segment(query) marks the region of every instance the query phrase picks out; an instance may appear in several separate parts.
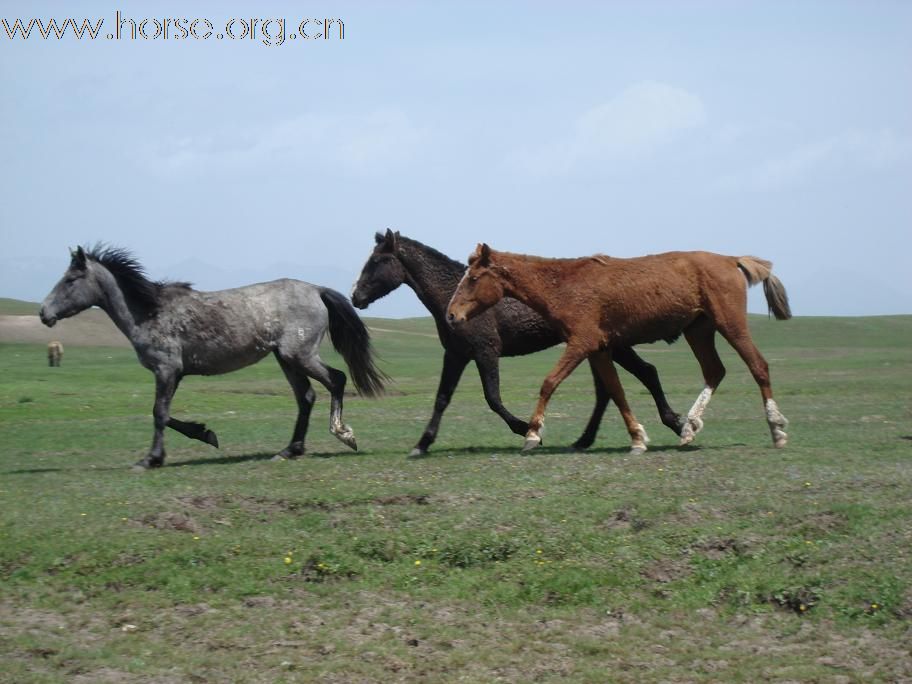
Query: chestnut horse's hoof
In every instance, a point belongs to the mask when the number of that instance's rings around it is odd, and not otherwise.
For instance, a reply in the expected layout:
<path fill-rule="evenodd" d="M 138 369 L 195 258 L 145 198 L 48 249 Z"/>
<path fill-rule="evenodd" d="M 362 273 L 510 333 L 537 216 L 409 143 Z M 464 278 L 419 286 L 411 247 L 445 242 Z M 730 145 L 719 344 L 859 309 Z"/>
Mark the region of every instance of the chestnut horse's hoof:
<path fill-rule="evenodd" d="M 522 453 L 528 452 L 536 448 L 541 445 L 542 440 L 540 435 L 535 434 L 527 435 L 522 449 Z"/>
<path fill-rule="evenodd" d="M 638 456 L 648 451 L 646 446 L 637 445 L 632 447 L 628 454 L 628 455 L 633 456 Z"/>

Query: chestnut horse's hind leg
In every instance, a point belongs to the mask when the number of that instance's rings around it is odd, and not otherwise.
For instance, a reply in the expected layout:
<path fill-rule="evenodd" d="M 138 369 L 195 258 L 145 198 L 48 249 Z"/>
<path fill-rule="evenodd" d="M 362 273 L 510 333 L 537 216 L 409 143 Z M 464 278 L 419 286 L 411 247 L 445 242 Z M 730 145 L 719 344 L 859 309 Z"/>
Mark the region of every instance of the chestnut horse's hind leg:
<path fill-rule="evenodd" d="M 714 392 L 721 382 L 726 372 L 715 346 L 715 329 L 708 319 L 703 316 L 684 331 L 685 337 L 700 365 L 704 377 L 705 385 L 694 404 L 688 412 L 686 422 L 681 432 L 680 445 L 689 444 L 703 427 L 702 416 Z"/>
<path fill-rule="evenodd" d="M 545 409 L 553 393 L 563 380 L 567 378 L 578 365 L 588 356 L 588 352 L 583 348 L 568 343 L 563 354 L 553 369 L 545 379 L 540 390 L 540 396 L 533 415 L 529 422 L 529 427 L 522 451 L 526 452 L 540 445 L 541 441 L 541 431 L 544 421 Z"/>
<path fill-rule="evenodd" d="M 788 436 L 785 430 L 788 426 L 788 421 L 780 411 L 773 397 L 769 375 L 768 364 L 754 344 L 751 339 L 745 322 L 742 327 L 719 327 L 720 332 L 738 353 L 745 362 L 755 380 L 760 388 L 767 420 L 774 446 L 780 448 L 786 446 Z"/>
<path fill-rule="evenodd" d="M 638 455 L 644 453 L 647 449 L 646 445 L 649 440 L 644 428 L 636 419 L 627 402 L 625 394 L 613 363 L 610 351 L 601 351 L 591 356 L 590 361 L 598 371 L 606 387 L 608 394 L 615 402 L 624 421 L 631 439 L 631 455 Z"/>

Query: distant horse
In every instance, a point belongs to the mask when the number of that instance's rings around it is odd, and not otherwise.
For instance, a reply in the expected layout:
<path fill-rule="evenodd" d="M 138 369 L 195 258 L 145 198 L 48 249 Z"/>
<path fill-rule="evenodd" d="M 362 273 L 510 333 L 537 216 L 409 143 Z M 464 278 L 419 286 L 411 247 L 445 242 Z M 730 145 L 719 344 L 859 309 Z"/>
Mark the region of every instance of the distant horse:
<path fill-rule="evenodd" d="M 376 245 L 365 265 L 351 295 L 352 303 L 361 310 L 405 283 L 411 288 L 434 317 L 440 341 L 445 350 L 440 381 L 432 416 L 411 456 L 425 455 L 436 437 L 442 416 L 469 361 L 474 360 L 479 372 L 485 398 L 490 408 L 499 415 L 515 434 L 525 434 L 530 426 L 506 410 L 501 400 L 499 381 L 499 357 L 524 355 L 550 347 L 561 341 L 560 333 L 531 309 L 515 300 L 507 299 L 492 310 L 456 330 L 446 323 L 446 307 L 465 270 L 466 266 L 417 241 L 387 230 L 385 235 L 375 234 Z M 668 405 L 655 368 L 641 358 L 628 346 L 615 349 L 615 360 L 645 385 L 654 398 L 663 423 L 680 436 L 685 422 Z M 609 397 L 593 366 L 596 400 L 592 416 L 583 434 L 573 446 L 577 449 L 585 449 L 593 443 Z"/>
<path fill-rule="evenodd" d="M 715 348 L 714 333 L 718 330 L 744 360 L 760 388 L 774 447 L 785 447 L 787 422 L 773 399 L 767 363 L 752 342 L 746 319 L 746 287 L 763 281 L 766 300 L 777 320 L 791 318 L 785 288 L 771 272 L 772 263 L 755 257 L 732 257 L 703 252 L 675 252 L 630 259 L 618 259 L 601 255 L 574 259 L 549 259 L 494 251 L 487 244 L 479 244 L 448 306 L 448 320 L 458 328 L 508 295 L 526 303 L 562 332 L 567 343 L 564 354 L 543 383 L 524 446 L 524 451 L 539 445 L 545 407 L 558 385 L 587 357 L 598 370 L 625 421 L 635 455 L 646 450 L 646 434 L 630 410 L 611 358 L 618 346 L 666 340 L 672 341 L 683 333 L 700 364 L 706 384 L 688 414 L 680 443 L 688 443 L 702 427 L 701 415 L 726 372 Z"/>
<path fill-rule="evenodd" d="M 298 404 L 298 414 L 291 441 L 276 458 L 293 458 L 304 453 L 304 441 L 315 396 L 310 377 L 324 385 L 331 394 L 330 432 L 348 446 L 357 449 L 353 430 L 341 421 L 346 374 L 323 363 L 317 349 L 328 327 L 333 344 L 349 366 L 357 390 L 368 397 L 382 392 L 385 375 L 375 367 L 368 332 L 347 299 L 336 291 L 295 280 L 285 279 L 215 292 L 194 291 L 189 284 L 149 281 L 141 265 L 125 250 L 100 246 L 90 250 L 77 249 L 65 274 L 44 301 L 39 316 L 47 327 L 95 305 L 104 310 L 133 345 L 141 363 L 155 374 L 154 435 L 150 453 L 135 465 L 145 468 L 161 467 L 165 458 L 163 431 L 167 426 L 187 436 L 218 446 L 216 435 L 202 424 L 180 421 L 170 416 L 170 403 L 181 379 L 187 375 L 217 375 L 249 366 L 273 352 L 292 388 Z"/>
<path fill-rule="evenodd" d="M 64 348 L 62 343 L 58 341 L 52 341 L 48 343 L 47 348 L 48 363 L 50 367 L 60 367 L 62 358 L 64 352 Z"/>

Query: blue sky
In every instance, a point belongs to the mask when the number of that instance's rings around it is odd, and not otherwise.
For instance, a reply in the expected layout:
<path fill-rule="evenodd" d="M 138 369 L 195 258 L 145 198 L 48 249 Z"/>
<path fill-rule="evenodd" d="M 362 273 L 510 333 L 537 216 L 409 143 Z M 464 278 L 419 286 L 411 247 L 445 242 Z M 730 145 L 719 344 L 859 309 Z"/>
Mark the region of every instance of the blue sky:
<path fill-rule="evenodd" d="M 624 257 L 685 248 L 772 259 L 798 315 L 912 313 L 912 72 L 912 4 L 899 2 L 629 2 L 578 3 L 364 2 L 248 3 L 0 3 L 2 18 L 104 19 L 103 34 L 114 28 L 116 10 L 133 19 L 206 18 L 219 30 L 232 18 L 284 18 L 289 33 L 307 16 L 343 19 L 345 40 L 289 40 L 269 47 L 260 40 L 76 40 L 8 39 L 0 27 L 0 117 L 5 135 L 0 154 L 0 295 L 40 301 L 68 263 L 67 247 L 102 240 L 132 249 L 153 277 L 189 280 L 205 290 L 288 276 L 349 291 L 380 230 L 394 228 L 464 261 L 479 240 L 499 249 L 551 256 L 603 253 Z M 370 316 L 424 315 L 425 311 L 405 287 L 368 309 Z M 751 310 L 765 311 L 761 293 L 752 291 Z"/>

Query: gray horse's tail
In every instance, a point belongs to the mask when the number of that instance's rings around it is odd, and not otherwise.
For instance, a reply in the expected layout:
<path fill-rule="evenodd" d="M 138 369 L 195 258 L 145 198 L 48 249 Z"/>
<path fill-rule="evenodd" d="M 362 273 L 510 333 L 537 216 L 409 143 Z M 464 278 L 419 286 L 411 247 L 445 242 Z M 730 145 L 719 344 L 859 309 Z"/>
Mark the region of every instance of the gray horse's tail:
<path fill-rule="evenodd" d="M 355 386 L 359 393 L 372 398 L 384 392 L 384 384 L 390 378 L 376 366 L 372 347 L 368 330 L 347 298 L 337 291 L 327 288 L 321 288 L 320 296 L 327 308 L 329 315 L 329 332 L 334 347 L 342 355 L 348 366 Z"/>

